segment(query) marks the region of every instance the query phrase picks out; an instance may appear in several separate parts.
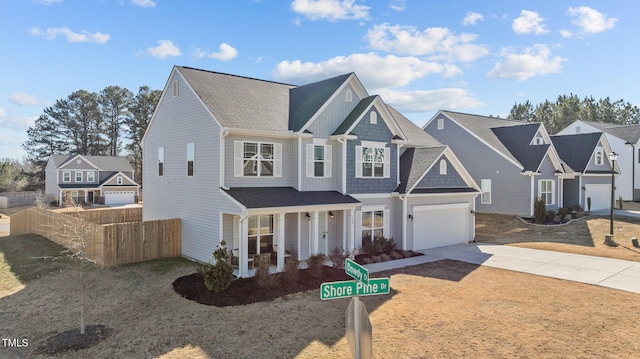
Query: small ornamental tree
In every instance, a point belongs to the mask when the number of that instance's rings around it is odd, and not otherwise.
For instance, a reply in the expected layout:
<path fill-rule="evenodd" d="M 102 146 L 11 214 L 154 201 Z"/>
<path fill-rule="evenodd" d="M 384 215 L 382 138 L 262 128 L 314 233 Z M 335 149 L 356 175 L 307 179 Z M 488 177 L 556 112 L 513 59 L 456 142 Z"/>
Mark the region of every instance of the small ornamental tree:
<path fill-rule="evenodd" d="M 537 197 L 534 202 L 534 215 L 535 223 L 538 224 L 544 224 L 546 221 L 547 213 L 545 201 L 542 197 Z"/>
<path fill-rule="evenodd" d="M 230 259 L 226 249 L 226 243 L 223 239 L 218 247 L 213 253 L 215 264 L 206 264 L 203 271 L 205 284 L 208 290 L 216 292 L 222 291 L 228 288 L 231 282 L 233 275 L 233 268 L 230 262 Z"/>

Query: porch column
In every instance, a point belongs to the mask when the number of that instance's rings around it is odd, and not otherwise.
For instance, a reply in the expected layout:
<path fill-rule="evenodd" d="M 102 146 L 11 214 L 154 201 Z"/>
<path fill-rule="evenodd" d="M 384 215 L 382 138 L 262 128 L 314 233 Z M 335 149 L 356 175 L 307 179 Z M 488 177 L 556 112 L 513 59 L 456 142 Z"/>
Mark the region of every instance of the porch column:
<path fill-rule="evenodd" d="M 277 253 L 276 266 L 276 270 L 280 272 L 284 270 L 285 252 L 285 241 L 284 237 L 285 229 L 285 213 L 278 213 L 277 216 L 278 222 L 276 236 L 276 241 L 278 250 Z"/>
<path fill-rule="evenodd" d="M 319 212 L 317 211 L 313 211 L 312 214 L 312 235 L 311 239 L 312 246 L 310 255 L 317 254 L 318 252 L 318 242 L 319 220 Z"/>
<path fill-rule="evenodd" d="M 342 213 L 343 224 L 342 227 L 343 228 L 342 239 L 342 246 L 346 253 L 349 253 L 349 250 L 347 246 L 348 242 L 348 219 L 347 214 L 348 210 L 344 209 Z"/>
<path fill-rule="evenodd" d="M 86 203 L 88 199 L 87 197 L 88 193 L 88 190 L 85 189 L 84 192 L 84 202 Z"/>
<path fill-rule="evenodd" d="M 239 230 L 238 232 L 240 236 L 239 241 L 239 277 L 248 277 L 248 222 L 248 218 L 246 217 L 240 219 L 239 224 Z"/>
<path fill-rule="evenodd" d="M 354 209 L 350 209 L 349 211 L 348 209 L 348 223 L 349 221 L 348 231 L 349 251 L 352 252 L 355 248 L 355 236 L 354 238 L 355 232 L 354 214 L 355 210 Z"/>

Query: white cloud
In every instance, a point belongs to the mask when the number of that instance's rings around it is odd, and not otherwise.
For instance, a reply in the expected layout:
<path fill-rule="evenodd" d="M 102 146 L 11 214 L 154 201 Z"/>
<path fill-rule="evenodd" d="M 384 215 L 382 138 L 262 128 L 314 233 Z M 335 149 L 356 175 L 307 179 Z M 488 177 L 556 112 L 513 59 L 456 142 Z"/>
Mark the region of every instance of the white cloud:
<path fill-rule="evenodd" d="M 503 49 L 502 54 L 506 59 L 502 62 L 496 64 L 492 70 L 487 73 L 488 79 L 508 79 L 513 78 L 522 81 L 535 76 L 559 72 L 563 69 L 562 62 L 567 60 L 558 56 L 552 57 L 551 52 L 548 46 L 544 44 L 537 44 L 532 47 L 527 48 L 521 53 L 515 53 L 509 49 Z"/>
<path fill-rule="evenodd" d="M 35 125 L 35 121 L 37 117 L 12 117 L 4 115 L 0 112 L 0 125 L 4 128 L 8 128 L 21 130 L 25 130 Z"/>
<path fill-rule="evenodd" d="M 483 15 L 475 12 L 468 12 L 463 20 L 463 25 L 465 26 L 474 25 L 479 21 L 483 21 L 484 19 Z"/>
<path fill-rule="evenodd" d="M 591 34 L 599 33 L 614 27 L 618 19 L 609 17 L 592 8 L 584 6 L 576 8 L 570 7 L 568 11 L 570 16 L 574 17 L 573 23 L 579 27 L 586 33 L 593 33 Z"/>
<path fill-rule="evenodd" d="M 299 60 L 280 62 L 272 72 L 272 76 L 278 81 L 289 83 L 304 84 L 351 72 L 356 72 L 366 89 L 373 91 L 384 88 L 404 86 L 417 79 L 425 77 L 431 74 L 444 73 L 451 70 L 438 63 L 425 61 L 415 57 L 400 57 L 389 55 L 382 57 L 374 53 L 366 53 L 335 57 L 326 61 L 317 63 L 309 62 L 304 63 Z"/>
<path fill-rule="evenodd" d="M 477 39 L 477 34 L 465 34 L 455 35 L 448 28 L 438 27 L 426 28 L 423 32 L 412 26 L 391 25 L 385 22 L 370 29 L 365 36 L 369 42 L 368 46 L 374 49 L 406 55 L 417 56 L 429 55 L 432 60 L 441 60 L 470 62 L 490 53 L 485 46 L 472 43 Z"/>
<path fill-rule="evenodd" d="M 40 104 L 40 102 L 35 96 L 31 95 L 21 92 L 18 92 L 14 93 L 10 96 L 9 101 L 15 104 L 22 106 L 28 106 Z"/>
<path fill-rule="evenodd" d="M 33 0 L 34 2 L 45 5 L 50 5 L 54 3 L 61 2 L 64 0 Z"/>
<path fill-rule="evenodd" d="M 153 47 L 147 48 L 146 53 L 151 56 L 161 58 L 165 58 L 169 56 L 181 56 L 181 50 L 169 40 L 159 40 L 158 43 L 159 45 L 157 47 Z"/>
<path fill-rule="evenodd" d="M 131 0 L 131 2 L 135 5 L 142 7 L 155 7 L 156 5 L 155 1 L 151 0 Z"/>
<path fill-rule="evenodd" d="M 560 30 L 560 33 L 563 38 L 569 38 L 573 37 L 573 33 L 569 30 L 563 29 L 564 30 Z"/>
<path fill-rule="evenodd" d="M 226 43 L 222 43 L 219 47 L 220 52 L 216 52 L 208 53 L 200 48 L 196 48 L 192 53 L 192 56 L 199 59 L 206 57 L 220 60 L 224 62 L 228 61 L 236 57 L 238 53 L 236 49 Z"/>
<path fill-rule="evenodd" d="M 442 88 L 435 90 L 398 90 L 384 89 L 380 90 L 380 94 L 385 102 L 390 104 L 395 108 L 402 113 L 415 113 L 431 111 L 436 111 L 442 109 L 466 109 L 484 106 L 484 103 L 474 97 L 467 89 L 459 88 Z"/>
<path fill-rule="evenodd" d="M 512 28 L 516 33 L 521 34 L 527 34 L 531 33 L 538 34 L 542 34 L 548 32 L 544 27 L 544 19 L 536 12 L 531 11 L 527 10 L 522 10 L 520 16 L 514 20 L 512 24 Z"/>
<path fill-rule="evenodd" d="M 30 33 L 35 36 L 43 36 L 47 40 L 52 40 L 56 39 L 59 35 L 66 37 L 67 41 L 73 43 L 81 42 L 98 43 L 106 43 L 110 39 L 110 35 L 99 32 L 91 33 L 87 31 L 83 31 L 80 33 L 76 33 L 65 27 L 61 28 L 49 28 L 43 31 L 39 28 L 35 27 L 30 29 Z"/>
<path fill-rule="evenodd" d="M 334 22 L 339 20 L 356 19 L 367 19 L 369 7 L 364 5 L 359 5 L 355 4 L 355 0 L 295 0 L 290 4 L 293 11 L 310 19 L 315 20 L 325 19 Z"/>
<path fill-rule="evenodd" d="M 406 7 L 405 0 L 393 0 L 389 5 L 392 10 L 399 11 L 404 11 Z"/>
<path fill-rule="evenodd" d="M 6 116 L 6 111 L 2 108 L 0 108 L 0 117 Z"/>

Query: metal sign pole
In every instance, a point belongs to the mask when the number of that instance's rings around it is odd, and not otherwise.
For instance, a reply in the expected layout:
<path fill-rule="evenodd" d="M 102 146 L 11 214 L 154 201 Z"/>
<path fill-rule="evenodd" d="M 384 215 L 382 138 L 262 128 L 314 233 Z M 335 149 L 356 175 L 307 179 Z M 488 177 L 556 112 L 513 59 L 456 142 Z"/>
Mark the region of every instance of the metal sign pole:
<path fill-rule="evenodd" d="M 359 318 L 360 308 L 360 301 L 358 296 L 352 297 L 352 301 L 354 308 L 354 318 L 355 346 L 355 354 L 354 359 L 361 359 L 360 337 L 361 333 L 360 322 Z"/>

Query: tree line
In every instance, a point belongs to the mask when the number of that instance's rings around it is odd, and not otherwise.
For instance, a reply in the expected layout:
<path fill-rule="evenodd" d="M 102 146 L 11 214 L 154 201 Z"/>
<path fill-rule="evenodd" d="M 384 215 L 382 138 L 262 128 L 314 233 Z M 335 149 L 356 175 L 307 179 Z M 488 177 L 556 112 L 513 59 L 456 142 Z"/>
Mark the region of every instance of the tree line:
<path fill-rule="evenodd" d="M 560 95 L 554 103 L 547 100 L 535 106 L 528 100 L 523 103 L 516 103 L 512 108 L 507 119 L 525 122 L 542 122 L 547 130 L 551 134 L 555 134 L 577 120 L 627 125 L 640 123 L 640 108 L 621 99 L 613 101 L 608 97 L 597 100 L 590 96 L 581 100 L 578 96 L 574 94 L 568 95 Z"/>
<path fill-rule="evenodd" d="M 55 104 L 44 109 L 42 114 L 36 120 L 34 126 L 27 130 L 27 141 L 22 145 L 27 154 L 26 159 L 33 167 L 30 177 L 31 184 L 44 184 L 45 167 L 50 156 L 54 154 L 109 155 L 114 156 L 126 154 L 135 168 L 136 182 L 141 183 L 142 169 L 142 157 L 141 140 L 162 93 L 160 90 L 152 90 L 147 86 L 141 86 L 136 94 L 125 88 L 117 86 L 109 86 L 97 93 L 79 90 L 72 93 L 65 98 L 57 100 Z"/>

